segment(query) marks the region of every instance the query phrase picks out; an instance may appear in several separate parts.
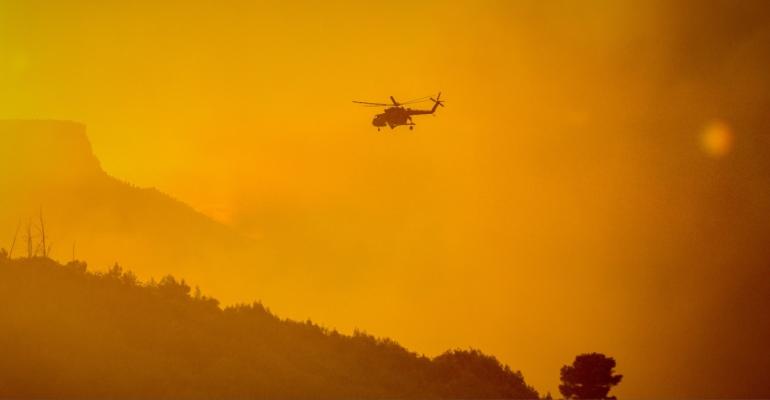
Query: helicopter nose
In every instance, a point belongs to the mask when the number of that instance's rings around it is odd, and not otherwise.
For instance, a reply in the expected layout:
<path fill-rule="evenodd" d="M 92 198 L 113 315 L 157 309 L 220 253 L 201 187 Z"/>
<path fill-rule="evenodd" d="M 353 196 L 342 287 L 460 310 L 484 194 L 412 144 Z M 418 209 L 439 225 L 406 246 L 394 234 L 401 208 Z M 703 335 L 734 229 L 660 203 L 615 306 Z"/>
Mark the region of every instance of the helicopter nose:
<path fill-rule="evenodd" d="M 385 122 L 384 119 L 378 116 L 379 117 L 375 117 L 372 121 L 372 125 L 377 127 L 381 127 L 385 126 Z"/>

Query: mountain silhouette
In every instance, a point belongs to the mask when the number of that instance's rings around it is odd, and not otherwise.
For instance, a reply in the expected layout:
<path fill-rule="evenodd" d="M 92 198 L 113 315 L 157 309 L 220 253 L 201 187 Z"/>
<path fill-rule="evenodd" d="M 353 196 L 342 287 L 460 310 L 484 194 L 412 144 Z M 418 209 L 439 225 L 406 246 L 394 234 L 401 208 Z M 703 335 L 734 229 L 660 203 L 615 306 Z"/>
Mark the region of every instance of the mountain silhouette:
<path fill-rule="evenodd" d="M 88 273 L 85 264 L 76 261 L 61 265 L 47 258 L 9 259 L 6 253 L 0 253 L 0 349 L 0 398 L 171 398 L 175 399 L 220 398 L 323 399 L 356 398 L 538 398 L 537 392 L 526 384 L 521 374 L 477 351 L 450 351 L 432 359 L 409 352 L 392 340 L 375 338 L 360 332 L 346 336 L 311 323 L 281 320 L 259 303 L 220 308 L 217 301 L 192 290 L 186 283 L 167 276 L 159 281 L 141 284 L 132 273 L 116 266 L 104 273 Z"/>
<path fill-rule="evenodd" d="M 20 226 L 18 240 L 25 231 L 30 219 L 37 221 L 42 210 L 52 244 L 52 255 L 59 259 L 85 258 L 96 268 L 105 268 L 117 261 L 129 266 L 142 278 L 157 277 L 169 272 L 184 276 L 194 282 L 205 282 L 212 292 L 222 296 L 231 292 L 235 295 L 222 299 L 231 302 L 237 299 L 254 298 L 260 287 L 279 271 L 269 268 L 269 251 L 254 241 L 196 211 L 187 205 L 155 189 L 139 188 L 115 178 L 104 172 L 93 153 L 83 125 L 65 121 L 10 120 L 0 122 L 0 137 L 4 138 L 0 151 L 0 224 L 8 230 L 0 234 L 0 245 L 10 249 L 13 238 L 13 227 Z M 18 246 L 14 250 L 18 256 L 26 251 Z M 232 269 L 238 268 L 238 279 Z"/>

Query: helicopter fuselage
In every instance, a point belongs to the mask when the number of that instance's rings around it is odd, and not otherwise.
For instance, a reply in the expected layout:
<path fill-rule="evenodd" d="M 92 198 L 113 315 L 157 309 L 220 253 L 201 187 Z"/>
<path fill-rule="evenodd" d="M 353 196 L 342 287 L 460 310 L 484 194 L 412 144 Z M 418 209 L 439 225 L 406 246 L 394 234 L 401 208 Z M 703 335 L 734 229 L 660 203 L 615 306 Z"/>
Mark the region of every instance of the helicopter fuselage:
<path fill-rule="evenodd" d="M 378 129 L 387 125 L 392 129 L 398 126 L 407 125 L 411 127 L 416 124 L 412 120 L 411 116 L 415 115 L 432 114 L 435 112 L 437 104 L 430 110 L 415 110 L 398 106 L 391 107 L 384 110 L 384 112 L 376 115 L 372 122 L 373 126 L 378 127 Z"/>
<path fill-rule="evenodd" d="M 372 124 L 377 127 L 389 126 L 391 129 L 397 126 L 412 124 L 408 110 L 402 107 L 393 107 L 385 109 L 383 113 L 378 114 L 373 118 Z"/>

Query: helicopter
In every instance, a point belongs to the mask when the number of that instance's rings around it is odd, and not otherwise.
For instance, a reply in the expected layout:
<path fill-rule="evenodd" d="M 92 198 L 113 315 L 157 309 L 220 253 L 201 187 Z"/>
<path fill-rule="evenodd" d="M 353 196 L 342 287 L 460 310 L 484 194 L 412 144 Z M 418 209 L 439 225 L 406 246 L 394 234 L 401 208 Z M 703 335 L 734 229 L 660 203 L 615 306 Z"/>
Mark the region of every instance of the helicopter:
<path fill-rule="evenodd" d="M 370 107 L 386 107 L 385 111 L 376 115 L 372 121 L 372 125 L 376 127 L 379 132 L 382 127 L 387 125 L 392 129 L 401 125 L 408 126 L 411 131 L 416 124 L 412 120 L 412 115 L 419 115 L 434 114 L 438 106 L 444 107 L 443 101 L 440 99 L 441 93 L 440 91 L 435 99 L 431 97 L 425 97 L 408 101 L 403 103 L 398 102 L 393 96 L 389 96 L 392 104 L 355 101 L 352 102 Z M 433 101 L 433 107 L 429 110 L 417 110 L 403 107 L 406 105 L 429 101 Z"/>

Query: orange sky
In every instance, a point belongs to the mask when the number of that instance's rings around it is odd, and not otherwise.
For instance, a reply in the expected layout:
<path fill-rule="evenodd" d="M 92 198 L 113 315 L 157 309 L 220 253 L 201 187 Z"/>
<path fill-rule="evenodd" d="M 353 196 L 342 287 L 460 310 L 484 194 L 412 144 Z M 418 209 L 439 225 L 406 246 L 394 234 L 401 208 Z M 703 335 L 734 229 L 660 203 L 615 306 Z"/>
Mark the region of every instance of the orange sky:
<path fill-rule="evenodd" d="M 348 331 L 358 326 L 430 355 L 451 347 L 477 346 L 519 369 L 538 390 L 557 392 L 558 368 L 583 351 L 603 351 L 618 358 L 620 372 L 627 375 L 617 394 L 628 397 L 693 395 L 698 374 L 673 383 L 664 378 L 693 363 L 702 343 L 691 336 L 711 323 L 707 316 L 735 289 L 721 278 L 730 265 L 757 266 L 762 254 L 753 234 L 768 230 L 761 149 L 766 149 L 767 53 L 770 31 L 760 3 L 667 6 L 665 2 L 509 2 L 505 1 L 391 2 L 169 2 L 33 1 L 0 3 L 0 117 L 69 119 L 86 123 L 97 155 L 108 173 L 141 186 L 153 186 L 271 246 L 285 250 L 285 268 L 313 268 L 295 288 L 294 300 L 265 301 L 281 315 L 313 319 Z M 427 96 L 441 90 L 448 103 L 435 117 L 418 117 L 416 131 L 376 132 L 370 123 L 374 109 L 355 106 L 350 100 L 379 101 Z M 667 362 L 666 352 L 681 352 L 682 356 Z"/>

